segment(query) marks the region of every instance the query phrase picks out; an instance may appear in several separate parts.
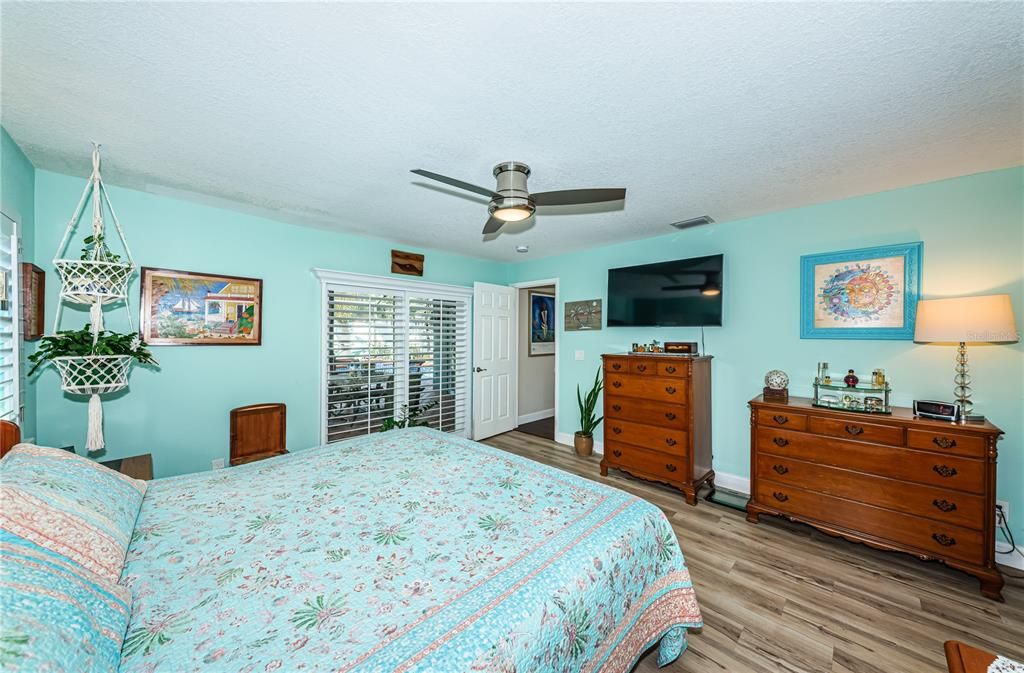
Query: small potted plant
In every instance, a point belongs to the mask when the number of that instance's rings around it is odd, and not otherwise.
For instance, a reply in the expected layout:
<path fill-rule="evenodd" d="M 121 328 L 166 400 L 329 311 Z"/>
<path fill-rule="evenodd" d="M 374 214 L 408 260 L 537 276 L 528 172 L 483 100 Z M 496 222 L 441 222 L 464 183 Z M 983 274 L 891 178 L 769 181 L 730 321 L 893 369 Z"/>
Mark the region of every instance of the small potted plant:
<path fill-rule="evenodd" d="M 599 367 L 595 378 L 593 386 L 584 397 L 578 384 L 577 389 L 577 395 L 580 414 L 580 421 L 581 429 L 575 433 L 574 440 L 575 452 L 580 456 L 591 456 L 593 451 L 593 432 L 604 417 L 597 417 L 595 411 L 598 397 L 603 389 L 603 382 L 601 378 L 601 371 Z"/>

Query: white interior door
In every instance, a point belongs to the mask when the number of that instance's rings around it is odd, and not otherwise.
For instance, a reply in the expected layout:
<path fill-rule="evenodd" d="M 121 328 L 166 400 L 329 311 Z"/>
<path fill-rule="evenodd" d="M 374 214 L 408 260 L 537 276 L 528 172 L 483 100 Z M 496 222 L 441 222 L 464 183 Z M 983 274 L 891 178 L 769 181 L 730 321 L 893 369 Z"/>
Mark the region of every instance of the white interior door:
<path fill-rule="evenodd" d="M 514 288 L 483 283 L 474 283 L 474 315 L 473 419 L 473 439 L 482 439 L 514 429 L 516 422 L 514 398 L 516 389 L 517 359 L 517 341 L 515 337 L 518 291 Z"/>

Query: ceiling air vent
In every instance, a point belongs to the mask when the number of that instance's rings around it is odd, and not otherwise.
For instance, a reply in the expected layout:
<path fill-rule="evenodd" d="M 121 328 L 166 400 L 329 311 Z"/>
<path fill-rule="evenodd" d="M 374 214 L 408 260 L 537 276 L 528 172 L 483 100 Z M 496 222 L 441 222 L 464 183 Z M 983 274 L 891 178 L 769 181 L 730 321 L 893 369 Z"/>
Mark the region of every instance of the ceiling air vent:
<path fill-rule="evenodd" d="M 672 223 L 671 226 L 680 230 L 713 223 L 716 221 L 708 215 L 698 217 Z"/>

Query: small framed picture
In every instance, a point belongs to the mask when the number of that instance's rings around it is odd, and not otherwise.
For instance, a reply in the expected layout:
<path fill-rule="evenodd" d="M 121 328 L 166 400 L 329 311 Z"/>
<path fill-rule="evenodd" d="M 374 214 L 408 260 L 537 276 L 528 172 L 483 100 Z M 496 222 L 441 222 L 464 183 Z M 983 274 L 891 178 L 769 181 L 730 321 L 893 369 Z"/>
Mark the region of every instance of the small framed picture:
<path fill-rule="evenodd" d="M 247 278 L 143 267 L 141 273 L 140 337 L 149 345 L 260 345 L 262 336 L 262 279 Z"/>
<path fill-rule="evenodd" d="M 917 300 L 920 294 L 922 242 L 909 243 L 801 256 L 801 338 L 823 339 L 913 340 Z"/>
<path fill-rule="evenodd" d="M 555 351 L 556 328 L 555 323 L 555 296 L 548 293 L 529 291 L 530 326 L 529 357 L 554 355 Z"/>

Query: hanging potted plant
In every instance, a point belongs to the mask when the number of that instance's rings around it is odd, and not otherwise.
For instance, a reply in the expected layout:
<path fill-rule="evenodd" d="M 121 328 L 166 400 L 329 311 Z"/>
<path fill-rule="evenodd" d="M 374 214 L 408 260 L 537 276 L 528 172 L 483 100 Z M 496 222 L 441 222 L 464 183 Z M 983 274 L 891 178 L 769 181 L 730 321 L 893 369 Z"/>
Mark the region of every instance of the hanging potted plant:
<path fill-rule="evenodd" d="M 575 452 L 580 456 L 591 456 L 593 451 L 593 432 L 604 417 L 597 417 L 595 412 L 598 396 L 603 389 L 603 382 L 601 378 L 601 371 L 599 367 L 592 387 L 584 397 L 578 384 L 577 389 L 577 395 L 580 414 L 580 423 L 581 429 L 575 433 L 574 440 Z"/>
<path fill-rule="evenodd" d="M 44 336 L 40 341 L 37 350 L 26 358 L 34 364 L 27 376 L 32 375 L 48 362 L 53 362 L 61 376 L 62 390 L 73 394 L 94 395 L 116 392 L 126 387 L 128 369 L 134 361 L 143 364 L 157 364 L 146 344 L 135 334 L 121 334 L 104 330 L 94 335 L 89 325 L 80 330 L 63 330 L 52 336 Z"/>
<path fill-rule="evenodd" d="M 61 280 L 63 297 L 71 302 L 83 304 L 107 304 L 126 298 L 128 282 L 134 270 L 133 264 L 121 261 L 121 256 L 111 251 L 107 245 L 103 234 L 95 234 L 84 239 L 84 247 L 78 260 L 64 259 L 54 260 L 54 264 Z"/>

